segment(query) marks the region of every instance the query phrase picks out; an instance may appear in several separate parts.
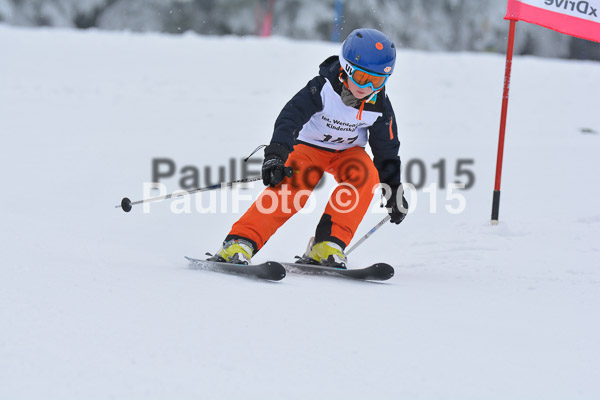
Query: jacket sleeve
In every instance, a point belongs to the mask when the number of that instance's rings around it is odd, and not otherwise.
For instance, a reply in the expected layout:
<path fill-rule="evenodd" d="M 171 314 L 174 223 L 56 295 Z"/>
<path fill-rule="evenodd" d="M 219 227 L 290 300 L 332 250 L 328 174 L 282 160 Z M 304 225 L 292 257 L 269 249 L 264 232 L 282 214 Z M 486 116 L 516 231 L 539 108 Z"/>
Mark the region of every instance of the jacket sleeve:
<path fill-rule="evenodd" d="M 325 83 L 325 77 L 318 76 L 314 78 L 289 101 L 284 107 L 276 120 L 272 139 L 270 143 L 278 143 L 283 144 L 289 148 L 289 151 L 292 151 L 296 137 L 301 129 L 312 116 L 323 109 L 323 105 L 321 95 L 321 90 Z"/>
<path fill-rule="evenodd" d="M 369 142 L 374 158 L 374 164 L 379 173 L 380 182 L 385 183 L 391 186 L 396 186 L 401 183 L 400 170 L 401 162 L 399 156 L 399 151 L 400 143 L 397 132 L 397 126 L 393 109 L 387 95 L 384 101 L 384 111 L 382 116 L 378 118 L 375 122 L 369 129 Z"/>

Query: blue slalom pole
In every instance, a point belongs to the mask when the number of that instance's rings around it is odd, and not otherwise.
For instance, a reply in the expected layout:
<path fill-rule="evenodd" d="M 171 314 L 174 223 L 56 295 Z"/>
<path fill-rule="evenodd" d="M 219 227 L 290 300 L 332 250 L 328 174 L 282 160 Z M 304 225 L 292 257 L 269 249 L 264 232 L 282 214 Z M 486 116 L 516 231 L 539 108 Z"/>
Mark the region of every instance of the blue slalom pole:
<path fill-rule="evenodd" d="M 334 21 L 331 38 L 332 42 L 340 42 L 341 36 L 342 23 L 343 13 L 343 0 L 335 0 L 334 5 Z"/>

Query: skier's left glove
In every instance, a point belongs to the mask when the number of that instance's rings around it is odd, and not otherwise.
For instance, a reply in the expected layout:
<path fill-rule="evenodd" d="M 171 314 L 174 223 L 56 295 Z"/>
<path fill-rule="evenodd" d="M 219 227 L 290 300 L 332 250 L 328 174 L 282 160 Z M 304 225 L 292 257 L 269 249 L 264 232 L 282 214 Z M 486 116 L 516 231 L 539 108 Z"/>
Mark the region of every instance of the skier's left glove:
<path fill-rule="evenodd" d="M 265 157 L 262 168 L 262 179 L 265 186 L 276 187 L 286 176 L 291 177 L 293 173 L 292 168 L 285 166 L 285 162 L 288 158 L 289 152 L 288 148 L 284 145 L 279 143 L 272 143 L 265 148 Z"/>
<path fill-rule="evenodd" d="M 391 195 L 387 201 L 386 206 L 388 213 L 391 217 L 390 222 L 396 224 L 400 224 L 404 219 L 406 217 L 409 206 L 407 201 L 404 195 L 402 184 L 398 185 L 390 185 Z M 400 197 L 402 200 L 402 206 L 399 208 L 398 201 Z"/>

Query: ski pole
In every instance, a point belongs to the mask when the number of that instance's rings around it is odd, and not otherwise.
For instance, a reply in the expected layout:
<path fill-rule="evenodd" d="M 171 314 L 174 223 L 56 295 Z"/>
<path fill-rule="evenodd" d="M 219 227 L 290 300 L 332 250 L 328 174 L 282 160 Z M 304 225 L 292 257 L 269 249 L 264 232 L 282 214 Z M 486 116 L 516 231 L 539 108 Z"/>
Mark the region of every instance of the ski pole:
<path fill-rule="evenodd" d="M 347 255 L 351 253 L 354 250 L 368 238 L 376 231 L 387 222 L 391 219 L 390 215 L 387 215 L 385 218 L 378 223 L 368 232 L 355 244 L 348 249 L 345 253 Z"/>
<path fill-rule="evenodd" d="M 115 208 L 122 208 L 125 213 L 131 211 L 133 205 L 141 204 L 156 201 L 169 199 L 174 197 L 178 197 L 187 194 L 194 194 L 200 192 L 224 188 L 231 187 L 236 184 L 247 183 L 262 180 L 262 177 L 254 177 L 252 178 L 244 178 L 239 180 L 221 183 L 201 188 L 192 189 L 185 191 L 179 191 L 163 196 L 159 196 L 132 202 L 129 198 L 125 197 L 122 199 L 121 204 L 115 206 Z M 285 167 L 283 171 L 284 175 L 289 178 L 293 175 L 293 171 L 291 167 Z"/>
<path fill-rule="evenodd" d="M 218 189 L 222 188 L 231 187 L 236 184 L 253 182 L 254 181 L 262 180 L 262 177 L 254 177 L 252 178 L 246 178 L 234 181 L 223 183 L 213 185 L 202 188 L 198 188 L 185 191 L 180 191 L 176 192 L 163 196 L 159 196 L 151 198 L 136 201 L 132 202 L 129 198 L 125 197 L 122 200 L 120 205 L 116 205 L 115 208 L 122 208 L 125 213 L 131 211 L 133 205 L 168 199 L 181 196 L 187 194 L 192 194 L 200 192 Z"/>

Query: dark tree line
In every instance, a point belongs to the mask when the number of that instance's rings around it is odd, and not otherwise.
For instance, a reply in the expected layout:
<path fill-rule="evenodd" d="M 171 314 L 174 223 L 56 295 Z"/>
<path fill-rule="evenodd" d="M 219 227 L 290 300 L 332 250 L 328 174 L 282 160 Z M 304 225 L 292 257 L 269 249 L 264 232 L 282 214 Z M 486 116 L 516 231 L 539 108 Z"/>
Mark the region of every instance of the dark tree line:
<path fill-rule="evenodd" d="M 266 13 L 272 12 L 271 33 L 296 39 L 330 40 L 335 19 L 334 0 L 0 0 L 0 22 L 22 26 L 43 26 L 140 31 L 156 31 L 176 34 L 188 31 L 212 35 L 249 35 L 260 34 Z M 505 0 L 344 0 L 341 38 L 357 27 L 373 27 L 384 31 L 402 47 L 436 51 L 478 51 L 505 52 L 508 22 L 503 19 L 506 6 Z M 529 54 L 542 56 L 600 60 L 600 44 L 574 38 L 526 23 L 519 23 L 515 54 Z"/>

